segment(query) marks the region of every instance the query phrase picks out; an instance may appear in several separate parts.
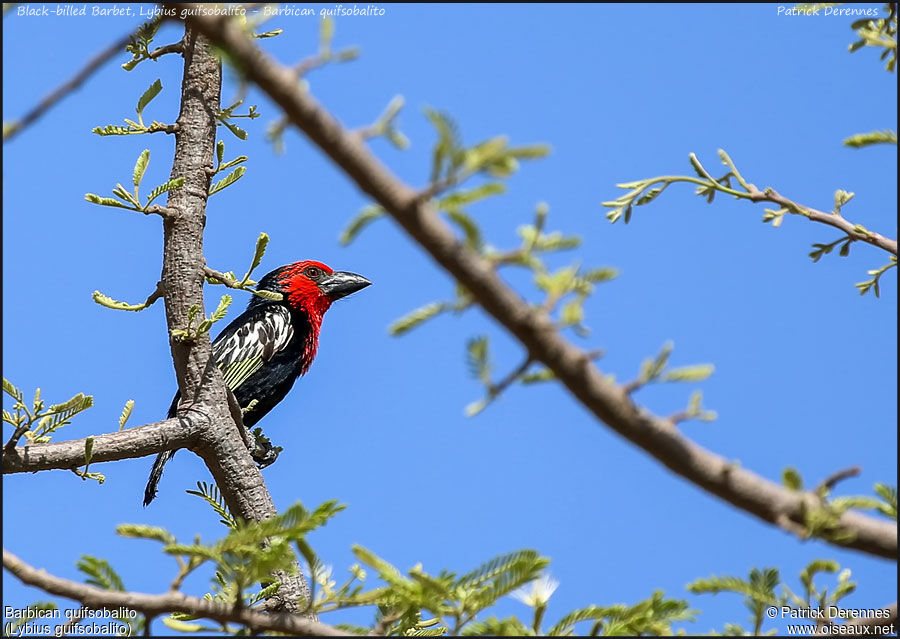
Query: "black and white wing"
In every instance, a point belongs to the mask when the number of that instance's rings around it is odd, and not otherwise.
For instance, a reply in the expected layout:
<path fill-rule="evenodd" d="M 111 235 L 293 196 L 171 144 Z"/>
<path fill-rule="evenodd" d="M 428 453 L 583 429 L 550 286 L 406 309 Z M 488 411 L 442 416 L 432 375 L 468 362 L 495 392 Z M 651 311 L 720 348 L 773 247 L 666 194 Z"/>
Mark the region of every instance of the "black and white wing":
<path fill-rule="evenodd" d="M 221 370 L 225 383 L 230 389 L 235 390 L 256 372 L 277 353 L 285 349 L 290 342 L 294 333 L 289 310 L 282 305 L 270 305 L 247 311 L 222 333 L 213 345 L 212 356 Z"/>

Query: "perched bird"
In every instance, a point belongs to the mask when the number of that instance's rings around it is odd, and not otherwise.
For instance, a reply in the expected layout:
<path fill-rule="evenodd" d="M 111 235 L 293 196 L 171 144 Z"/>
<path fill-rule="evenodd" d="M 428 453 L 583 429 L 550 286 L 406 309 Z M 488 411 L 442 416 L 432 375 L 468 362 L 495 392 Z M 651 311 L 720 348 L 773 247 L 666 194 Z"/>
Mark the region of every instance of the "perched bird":
<path fill-rule="evenodd" d="M 314 261 L 300 261 L 279 268 L 265 275 L 258 283 L 257 289 L 282 294 L 282 299 L 276 302 L 253 294 L 246 310 L 231 322 L 213 342 L 211 356 L 222 373 L 226 386 L 231 389 L 241 408 L 245 409 L 255 400 L 251 409 L 244 414 L 243 422 L 246 427 L 252 427 L 285 397 L 298 377 L 306 373 L 316 355 L 323 316 L 334 301 L 367 287 L 372 283 L 364 277 L 350 272 L 334 271 L 324 264 Z M 144 507 L 154 499 L 165 464 L 176 451 L 164 451 L 156 457 L 144 494 Z M 169 419 L 176 415 L 180 396 L 177 392 L 168 413 Z"/>

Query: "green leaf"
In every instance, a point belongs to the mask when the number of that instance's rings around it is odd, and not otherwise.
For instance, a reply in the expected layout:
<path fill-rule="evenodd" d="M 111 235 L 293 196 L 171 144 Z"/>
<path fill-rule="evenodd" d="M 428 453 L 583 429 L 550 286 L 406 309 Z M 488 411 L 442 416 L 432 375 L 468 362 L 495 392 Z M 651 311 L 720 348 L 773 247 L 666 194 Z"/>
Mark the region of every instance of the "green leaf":
<path fill-rule="evenodd" d="M 125 589 L 122 581 L 120 577 L 110 565 L 108 561 L 87 555 L 82 555 L 76 564 L 77 568 L 83 573 L 88 576 L 86 583 L 106 590 L 117 591 L 124 591 Z"/>
<path fill-rule="evenodd" d="M 247 284 L 253 271 L 259 266 L 264 255 L 269 241 L 269 237 L 266 233 L 261 232 L 257 240 L 254 254 L 251 265 L 240 283 L 243 286 Z"/>
<path fill-rule="evenodd" d="M 457 191 L 446 196 L 438 201 L 437 205 L 440 210 L 450 210 L 465 206 L 491 196 L 506 193 L 506 187 L 503 183 L 495 182 L 488 182 L 476 188 L 464 191 Z"/>
<path fill-rule="evenodd" d="M 256 33 L 252 36 L 255 38 L 260 39 L 275 37 L 283 33 L 283 29 L 280 28 L 260 33 Z"/>
<path fill-rule="evenodd" d="M 396 336 L 401 335 L 411 330 L 422 323 L 432 318 L 447 309 L 446 303 L 434 302 L 414 310 L 391 324 L 388 329 L 389 334 Z"/>
<path fill-rule="evenodd" d="M 225 119 L 220 119 L 221 124 L 228 128 L 230 132 L 234 135 L 239 139 L 243 140 L 247 140 L 248 136 L 247 132 L 242 129 L 241 128 Z"/>
<path fill-rule="evenodd" d="M 121 524 L 116 527 L 116 533 L 121 537 L 154 540 L 167 545 L 175 543 L 175 538 L 173 534 L 164 528 L 140 524 Z"/>
<path fill-rule="evenodd" d="M 875 493 L 879 495 L 883 499 L 885 503 L 880 506 L 879 511 L 883 514 L 896 520 L 898 508 L 898 493 L 896 487 L 881 483 L 876 483 L 874 489 Z"/>
<path fill-rule="evenodd" d="M 840 567 L 837 561 L 831 560 L 818 559 L 812 561 L 800 574 L 800 579 L 807 591 L 811 588 L 813 580 L 816 574 L 820 572 L 836 573 Z"/>
<path fill-rule="evenodd" d="M 85 193 L 85 200 L 92 203 L 100 205 L 122 208 L 131 210 L 135 210 L 135 207 L 124 203 L 113 198 L 104 197 L 91 193 Z"/>
<path fill-rule="evenodd" d="M 609 281 L 618 277 L 619 273 L 618 269 L 610 267 L 604 267 L 600 268 L 589 269 L 578 277 L 592 283 Z"/>
<path fill-rule="evenodd" d="M 150 151 L 145 149 L 140 155 L 136 162 L 133 172 L 133 183 L 136 188 L 139 186 L 144 176 L 148 163 L 149 163 Z"/>
<path fill-rule="evenodd" d="M 449 219 L 455 223 L 464 232 L 466 239 L 466 245 L 475 250 L 479 250 L 483 245 L 483 241 L 481 235 L 480 230 L 474 220 L 461 210 L 456 209 L 452 209 L 447 212 Z"/>
<path fill-rule="evenodd" d="M 471 375 L 482 382 L 486 386 L 490 386 L 490 365 L 488 347 L 488 339 L 485 335 L 479 337 L 470 339 L 467 343 L 467 362 L 469 369 Z"/>
<path fill-rule="evenodd" d="M 545 368 L 531 373 L 524 374 L 519 380 L 521 384 L 531 384 L 554 380 L 555 379 L 555 375 L 552 370 Z"/>
<path fill-rule="evenodd" d="M 339 239 L 340 243 L 345 246 L 352 242 L 364 228 L 374 221 L 384 216 L 385 212 L 383 208 L 377 205 L 368 205 L 361 210 L 342 232 Z"/>
<path fill-rule="evenodd" d="M 560 314 L 561 321 L 565 325 L 579 325 L 584 319 L 584 311 L 582 305 L 584 299 L 574 299 L 567 302 L 562 308 Z"/>
<path fill-rule="evenodd" d="M 888 129 L 883 131 L 874 131 L 866 133 L 857 134 L 844 139 L 843 144 L 855 148 L 861 148 L 867 146 L 878 144 L 897 144 L 897 137 L 896 132 Z"/>
<path fill-rule="evenodd" d="M 132 412 L 134 405 L 134 400 L 129 398 L 126 402 L 119 418 L 119 430 L 121 431 L 124 427 Z"/>
<path fill-rule="evenodd" d="M 198 481 L 197 483 L 198 491 L 190 490 L 184 491 L 190 495 L 196 496 L 207 502 L 220 517 L 220 522 L 228 527 L 233 529 L 237 527 L 237 522 L 230 512 L 224 498 L 216 485 Z M 174 543 L 174 538 L 172 541 L 167 543 Z"/>
<path fill-rule="evenodd" d="M 93 406 L 93 396 L 86 396 L 82 393 L 78 393 L 64 403 L 50 406 L 48 410 L 50 413 L 61 414 L 75 414 Z"/>
<path fill-rule="evenodd" d="M 95 290 L 91 297 L 94 301 L 102 306 L 116 310 L 135 311 L 140 311 L 148 307 L 146 303 L 132 305 L 125 302 L 118 301 L 103 294 L 99 291 Z"/>
<path fill-rule="evenodd" d="M 668 370 L 662 377 L 663 381 L 684 382 L 690 382 L 703 381 L 709 378 L 714 371 L 714 365 L 710 364 L 695 365 L 682 367 Z"/>
<path fill-rule="evenodd" d="M 93 451 L 94 437 L 89 435 L 85 440 L 85 472 L 86 472 L 92 458 Z"/>
<path fill-rule="evenodd" d="M 147 197 L 147 201 L 145 206 L 149 206 L 157 197 L 166 192 L 179 188 L 184 185 L 185 177 L 178 177 L 154 188 Z"/>
<path fill-rule="evenodd" d="M 494 579 L 498 578 L 518 565 L 526 564 L 533 565 L 543 558 L 535 550 L 525 549 L 495 557 L 479 566 L 473 570 L 459 577 L 455 583 L 455 587 L 470 588 L 477 588 Z"/>
<path fill-rule="evenodd" d="M 117 125 L 108 125 L 104 127 L 99 126 L 92 129 L 92 132 L 101 136 L 126 135 L 133 135 L 142 133 L 145 131 L 141 128 L 136 129 L 132 127 L 124 127 Z"/>
<path fill-rule="evenodd" d="M 242 166 L 239 166 L 226 177 L 212 185 L 209 190 L 209 194 L 210 196 L 224 189 L 242 177 L 246 171 L 246 167 Z"/>
<path fill-rule="evenodd" d="M 186 633 L 198 633 L 210 630 L 201 624 L 187 622 L 176 619 L 171 616 L 166 616 L 161 618 L 164 625 L 177 632 Z"/>
<path fill-rule="evenodd" d="M 535 283 L 540 289 L 545 291 L 549 296 L 559 298 L 571 290 L 575 283 L 577 268 L 572 266 L 560 268 L 552 274 L 540 272 L 535 275 Z"/>
<path fill-rule="evenodd" d="M 226 316 L 228 308 L 232 302 L 232 297 L 226 294 L 221 297 L 217 308 L 209 318 L 202 321 L 197 330 L 197 335 L 209 331 L 213 324 L 221 320 Z"/>
<path fill-rule="evenodd" d="M 799 491 L 803 490 L 803 481 L 799 472 L 793 467 L 787 467 L 782 472 L 782 484 L 787 488 L 794 491 Z"/>
<path fill-rule="evenodd" d="M 841 189 L 836 189 L 834 196 L 834 204 L 835 210 L 839 212 L 844 205 L 846 204 L 854 197 L 855 193 L 845 191 Z"/>
<path fill-rule="evenodd" d="M 226 163 L 222 164 L 218 167 L 217 172 L 219 172 L 227 169 L 247 161 L 249 156 L 241 155 L 230 161 Z"/>
<path fill-rule="evenodd" d="M 668 185 L 668 183 L 658 187 L 656 187 L 648 190 L 639 198 L 634 202 L 634 206 L 640 206 L 648 204 L 654 200 Z"/>
<path fill-rule="evenodd" d="M 3 391 L 18 401 L 21 401 L 23 397 L 22 391 L 20 390 L 8 380 L 4 376 L 2 379 L 2 385 Z"/>
<path fill-rule="evenodd" d="M 162 90 L 162 85 L 160 79 L 157 79 L 142 95 L 139 100 L 136 107 L 136 111 L 139 116 L 141 115 L 144 109 Z"/>
<path fill-rule="evenodd" d="M 552 150 L 550 146 L 545 144 L 535 144 L 533 145 L 527 145 L 509 148 L 507 152 L 511 156 L 518 159 L 538 159 L 546 157 Z"/>

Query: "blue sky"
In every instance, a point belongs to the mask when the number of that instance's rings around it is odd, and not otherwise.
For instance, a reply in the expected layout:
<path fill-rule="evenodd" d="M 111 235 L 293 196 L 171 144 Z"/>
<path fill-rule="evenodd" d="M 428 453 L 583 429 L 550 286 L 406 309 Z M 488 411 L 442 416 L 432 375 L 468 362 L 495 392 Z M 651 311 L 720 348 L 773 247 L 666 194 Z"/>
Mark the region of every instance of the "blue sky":
<path fill-rule="evenodd" d="M 896 484 L 896 272 L 882 278 L 882 298 L 860 297 L 853 285 L 888 259 L 875 248 L 855 245 L 849 257 L 827 256 L 815 265 L 807 256 L 811 243 L 837 240 L 838 232 L 792 217 L 779 230 L 760 223 L 763 207 L 720 198 L 711 206 L 677 184 L 624 225 L 607 223 L 600 203 L 619 195 L 615 183 L 664 174 L 691 174 L 688 152 L 718 172 L 717 148 L 726 148 L 749 181 L 827 211 L 837 187 L 857 193 L 844 216 L 891 237 L 896 234 L 896 147 L 849 149 L 840 140 L 855 133 L 895 126 L 896 82 L 870 49 L 848 54 L 851 17 L 778 15 L 778 5 L 504 5 L 385 5 L 384 16 L 337 18 L 335 47 L 359 45 L 361 58 L 308 75 L 314 95 L 350 128 L 370 124 L 396 94 L 407 101 L 398 123 L 413 145 L 404 153 L 377 139 L 371 147 L 392 170 L 414 186 L 427 181 L 434 134 L 421 112 L 428 105 L 454 115 L 468 144 L 502 133 L 514 143 L 547 142 L 554 152 L 510 178 L 508 194 L 471 208 L 491 244 L 511 248 L 540 200 L 550 204 L 548 228 L 583 236 L 577 259 L 622 271 L 585 304 L 592 335 L 578 343 L 607 351 L 599 367 L 625 381 L 667 340 L 675 342 L 672 364 L 715 363 L 715 376 L 701 384 L 647 388 L 636 399 L 661 415 L 680 410 L 696 387 L 720 420 L 681 426 L 697 442 L 773 480 L 791 464 L 812 484 L 842 468 L 860 464 L 863 474 L 840 484 L 843 494 L 869 494 L 875 481 Z M 550 572 L 559 582 L 547 619 L 588 604 L 635 603 L 659 589 L 703 612 L 687 630 L 701 633 L 748 617 L 738 595 L 692 596 L 683 587 L 696 578 L 774 565 L 798 589 L 797 573 L 813 558 L 836 558 L 860 584 L 846 606 L 871 609 L 897 600 L 895 565 L 817 542 L 801 543 L 684 481 L 599 423 L 557 384 L 514 388 L 474 419 L 462 412 L 482 391 L 467 373 L 463 351 L 469 336 L 489 335 L 498 377 L 519 364 L 522 349 L 482 311 L 439 318 L 400 339 L 386 333 L 391 321 L 426 302 L 453 297 L 453 282 L 392 221 L 377 221 L 346 249 L 336 237 L 368 199 L 299 134 L 288 132 L 282 157 L 265 140 L 265 127 L 279 115 L 270 101 L 250 91 L 263 117 L 243 122 L 251 137 L 243 143 L 222 129 L 228 156 L 249 155 L 245 178 L 210 200 L 205 247 L 208 263 L 219 270 L 245 270 L 259 231 L 273 238 L 259 273 L 306 258 L 367 275 L 375 285 L 333 307 L 326 317 L 318 360 L 288 398 L 260 424 L 285 453 L 263 474 L 278 508 L 338 499 L 349 507 L 309 540 L 339 576 L 354 561 L 350 545 L 361 543 L 401 568 L 464 571 L 502 552 L 533 547 L 552 559 Z M 161 303 L 137 315 L 111 311 L 90 300 L 94 289 L 130 302 L 143 300 L 160 277 L 162 237 L 159 219 L 85 203 L 86 191 L 108 195 L 116 182 L 126 183 L 140 150 L 152 151 L 145 185 L 168 179 L 174 140 L 163 135 L 99 138 L 90 129 L 130 118 L 139 95 L 158 77 L 164 88 L 144 116 L 171 123 L 176 118 L 181 59 L 170 55 L 127 72 L 112 63 L 3 149 L 3 373 L 27 393 L 39 385 L 50 402 L 85 391 L 96 405 L 57 436 L 70 439 L 112 431 L 125 400 L 136 400 L 131 426 L 163 418 L 175 387 Z M 145 510 L 140 504 L 150 458 L 95 467 L 108 477 L 102 487 L 61 471 L 4 477 L 4 547 L 61 577 L 80 579 L 74 564 L 82 552 L 108 559 L 133 591 L 164 592 L 176 568 L 153 544 L 115 537 L 117 523 L 137 522 L 169 527 L 181 540 L 222 536 L 216 516 L 183 491 L 210 477 L 198 458 L 182 451 L 168 467 L 157 501 Z M 137 25 L 135 17 L 6 17 L 3 22 L 3 120 L 18 117 L 96 52 Z M 260 45 L 286 63 L 316 52 L 318 20 L 293 16 L 267 22 L 285 33 Z M 4 605 L 22 606 L 44 596 L 4 574 Z M 207 575 L 195 575 L 185 585 L 192 595 L 207 591 Z M 509 276 L 521 294 L 539 299 L 527 277 Z M 524 605 L 505 599 L 497 613 L 527 615 Z M 156 42 L 177 41 L 178 25 L 165 26 Z M 235 94 L 234 74 L 227 71 L 223 102 Z M 322 620 L 369 621 L 357 613 Z M 559 267 L 577 258 L 573 253 L 550 260 Z M 208 288 L 209 311 L 223 290 Z"/>

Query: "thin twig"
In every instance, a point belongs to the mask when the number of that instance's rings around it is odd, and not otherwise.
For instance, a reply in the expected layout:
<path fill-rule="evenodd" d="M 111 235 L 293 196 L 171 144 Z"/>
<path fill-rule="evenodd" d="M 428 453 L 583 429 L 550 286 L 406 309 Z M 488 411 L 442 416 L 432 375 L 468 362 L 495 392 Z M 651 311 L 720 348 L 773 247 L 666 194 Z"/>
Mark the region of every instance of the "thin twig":
<path fill-rule="evenodd" d="M 204 266 L 203 272 L 206 277 L 217 280 L 226 287 L 235 289 L 242 290 L 239 282 L 234 278 L 226 274 L 216 270 L 208 266 Z"/>
<path fill-rule="evenodd" d="M 51 108 L 69 94 L 78 88 L 94 73 L 117 54 L 123 51 L 126 45 L 131 41 L 132 33 L 129 33 L 113 43 L 94 57 L 76 74 L 49 94 L 19 120 L 13 122 L 3 133 L 3 142 L 5 143 L 13 138 L 25 128 L 41 117 Z"/>
<path fill-rule="evenodd" d="M 896 256 L 897 252 L 897 242 L 849 221 L 841 215 L 825 212 L 796 203 L 780 194 L 770 187 L 760 191 L 754 184 L 747 184 L 749 197 L 752 202 L 770 202 L 789 210 L 797 212 L 813 221 L 828 225 L 838 229 L 854 240 L 864 242 L 882 249 Z"/>

